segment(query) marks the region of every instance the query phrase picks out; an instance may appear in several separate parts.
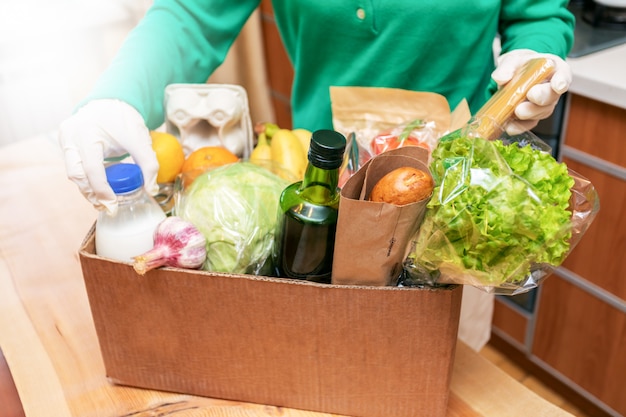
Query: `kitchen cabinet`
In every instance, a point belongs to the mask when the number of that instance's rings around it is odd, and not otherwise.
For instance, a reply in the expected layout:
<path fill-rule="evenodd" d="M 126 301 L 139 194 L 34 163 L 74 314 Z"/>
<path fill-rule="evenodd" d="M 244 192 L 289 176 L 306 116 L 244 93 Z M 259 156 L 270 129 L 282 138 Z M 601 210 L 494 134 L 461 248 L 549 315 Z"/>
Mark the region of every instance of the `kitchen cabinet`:
<path fill-rule="evenodd" d="M 578 285 L 563 278 L 557 274 L 547 280 L 542 290 L 537 312 L 537 321 L 531 354 L 546 364 L 552 372 L 558 373 L 585 392 L 622 415 L 626 414 L 626 398 L 623 394 L 626 375 L 626 314 Z"/>
<path fill-rule="evenodd" d="M 601 210 L 588 231 L 563 264 L 537 291 L 537 299 L 532 309 L 525 311 L 504 298 L 499 298 L 496 303 L 493 325 L 494 335 L 501 347 L 522 353 L 522 362 L 533 364 L 567 388 L 579 394 L 610 415 L 626 415 L 626 397 L 623 390 L 626 385 L 626 265 L 623 258 L 626 251 L 626 217 L 623 210 L 626 205 L 626 143 L 623 136 L 626 131 L 626 109 L 577 94 L 570 94 L 568 98 L 566 126 L 561 148 L 561 159 L 572 169 L 590 180 L 599 194 Z"/>
<path fill-rule="evenodd" d="M 263 0 L 260 5 L 263 35 L 263 41 L 266 58 L 266 70 L 268 74 L 268 81 L 270 89 L 270 95 L 276 119 L 276 123 L 283 128 L 293 128 L 291 114 L 291 85 L 294 74 L 294 70 L 282 43 L 277 27 L 274 20 L 272 5 L 270 0 Z"/>

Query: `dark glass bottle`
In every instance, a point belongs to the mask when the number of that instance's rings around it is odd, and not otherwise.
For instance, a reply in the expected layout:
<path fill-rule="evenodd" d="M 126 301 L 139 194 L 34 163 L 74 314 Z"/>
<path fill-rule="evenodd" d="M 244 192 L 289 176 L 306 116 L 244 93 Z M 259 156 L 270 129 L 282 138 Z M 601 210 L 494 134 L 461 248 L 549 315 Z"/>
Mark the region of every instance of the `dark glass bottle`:
<path fill-rule="evenodd" d="M 317 130 L 312 135 L 308 156 L 309 162 L 303 180 L 290 185 L 281 194 L 279 206 L 279 217 L 273 260 L 276 267 L 278 276 L 307 280 L 324 283 L 330 283 L 339 200 L 338 179 L 346 143 L 345 136 L 333 130 Z"/>

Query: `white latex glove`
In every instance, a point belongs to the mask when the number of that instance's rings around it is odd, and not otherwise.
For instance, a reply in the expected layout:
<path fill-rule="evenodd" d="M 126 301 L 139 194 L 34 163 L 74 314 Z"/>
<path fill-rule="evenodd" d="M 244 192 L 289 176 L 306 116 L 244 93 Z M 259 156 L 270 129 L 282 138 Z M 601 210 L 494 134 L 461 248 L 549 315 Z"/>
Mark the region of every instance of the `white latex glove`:
<path fill-rule="evenodd" d="M 547 118 L 551 115 L 561 95 L 567 91 L 572 81 L 572 73 L 569 65 L 561 58 L 552 54 L 539 53 L 528 49 L 519 49 L 501 55 L 497 61 L 497 66 L 491 76 L 500 88 L 512 79 L 516 71 L 531 59 L 542 57 L 552 59 L 556 65 L 556 69 L 549 81 L 533 86 L 527 94 L 527 100 L 518 105 L 515 110 L 516 119 L 508 123 L 505 127 L 506 132 L 511 135 L 516 135 L 534 128 L 540 120 Z"/>
<path fill-rule="evenodd" d="M 102 99 L 89 102 L 61 124 L 59 134 L 59 142 L 65 156 L 66 171 L 69 179 L 76 183 L 83 195 L 99 210 L 104 209 L 113 214 L 117 211 L 117 202 L 115 194 L 107 182 L 104 163 L 105 158 L 118 157 L 129 154 L 142 170 L 146 190 L 153 195 L 158 189 L 156 178 L 159 165 L 152 147 L 149 132 L 142 117 L 135 108 L 122 101 L 110 99 Z"/>

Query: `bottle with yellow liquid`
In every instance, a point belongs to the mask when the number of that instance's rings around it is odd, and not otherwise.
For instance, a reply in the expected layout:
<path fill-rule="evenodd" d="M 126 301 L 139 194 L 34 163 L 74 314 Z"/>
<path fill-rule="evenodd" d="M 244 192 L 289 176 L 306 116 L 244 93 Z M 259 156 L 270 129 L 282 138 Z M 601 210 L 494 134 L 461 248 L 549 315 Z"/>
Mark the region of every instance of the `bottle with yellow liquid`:
<path fill-rule="evenodd" d="M 320 130 L 313 132 L 308 155 L 308 163 L 303 180 L 292 184 L 283 191 L 280 198 L 278 227 L 273 259 L 277 274 L 282 277 L 308 280 L 323 283 L 330 283 L 339 201 L 339 191 L 338 187 L 339 169 L 342 164 L 346 141 L 344 135 L 332 130 Z"/>

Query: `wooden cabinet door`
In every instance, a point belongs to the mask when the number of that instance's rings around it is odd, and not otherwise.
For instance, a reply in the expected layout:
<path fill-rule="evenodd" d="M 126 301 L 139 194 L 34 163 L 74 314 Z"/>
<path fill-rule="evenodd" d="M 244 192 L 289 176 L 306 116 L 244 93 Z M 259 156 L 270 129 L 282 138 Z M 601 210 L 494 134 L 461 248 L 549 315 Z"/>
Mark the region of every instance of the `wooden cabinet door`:
<path fill-rule="evenodd" d="M 626 313 L 618 309 L 554 274 L 545 281 L 540 290 L 532 355 L 537 357 L 574 384 L 579 386 L 622 415 L 626 415 Z"/>
<path fill-rule="evenodd" d="M 567 120 L 567 128 L 564 144 L 598 158 L 626 169 L 626 109 L 619 108 L 584 97 L 577 95 L 570 95 L 569 112 Z"/>
<path fill-rule="evenodd" d="M 626 110 L 577 95 L 570 95 L 565 141 L 561 154 L 568 167 L 588 178 L 596 188 L 600 201 L 600 211 L 594 222 L 581 241 L 564 262 L 563 266 L 586 281 L 597 286 L 626 303 L 626 262 L 624 258 L 626 251 Z"/>
<path fill-rule="evenodd" d="M 626 181 L 609 174 L 599 171 L 579 162 L 564 157 L 568 167 L 589 179 L 597 190 L 600 202 L 600 210 L 592 224 L 579 243 L 572 251 L 566 259 L 563 266 L 581 277 L 620 298 L 626 301 Z M 626 139 L 623 146 L 626 148 Z"/>
<path fill-rule="evenodd" d="M 539 294 L 531 354 L 556 372 L 564 381 L 581 388 L 621 415 L 626 415 L 626 265 L 624 258 L 626 252 L 626 116 L 626 110 L 572 94 L 564 143 L 561 154 L 568 167 L 589 179 L 597 190 L 600 200 L 600 212 L 580 242 L 557 271 L 542 284 Z"/>

